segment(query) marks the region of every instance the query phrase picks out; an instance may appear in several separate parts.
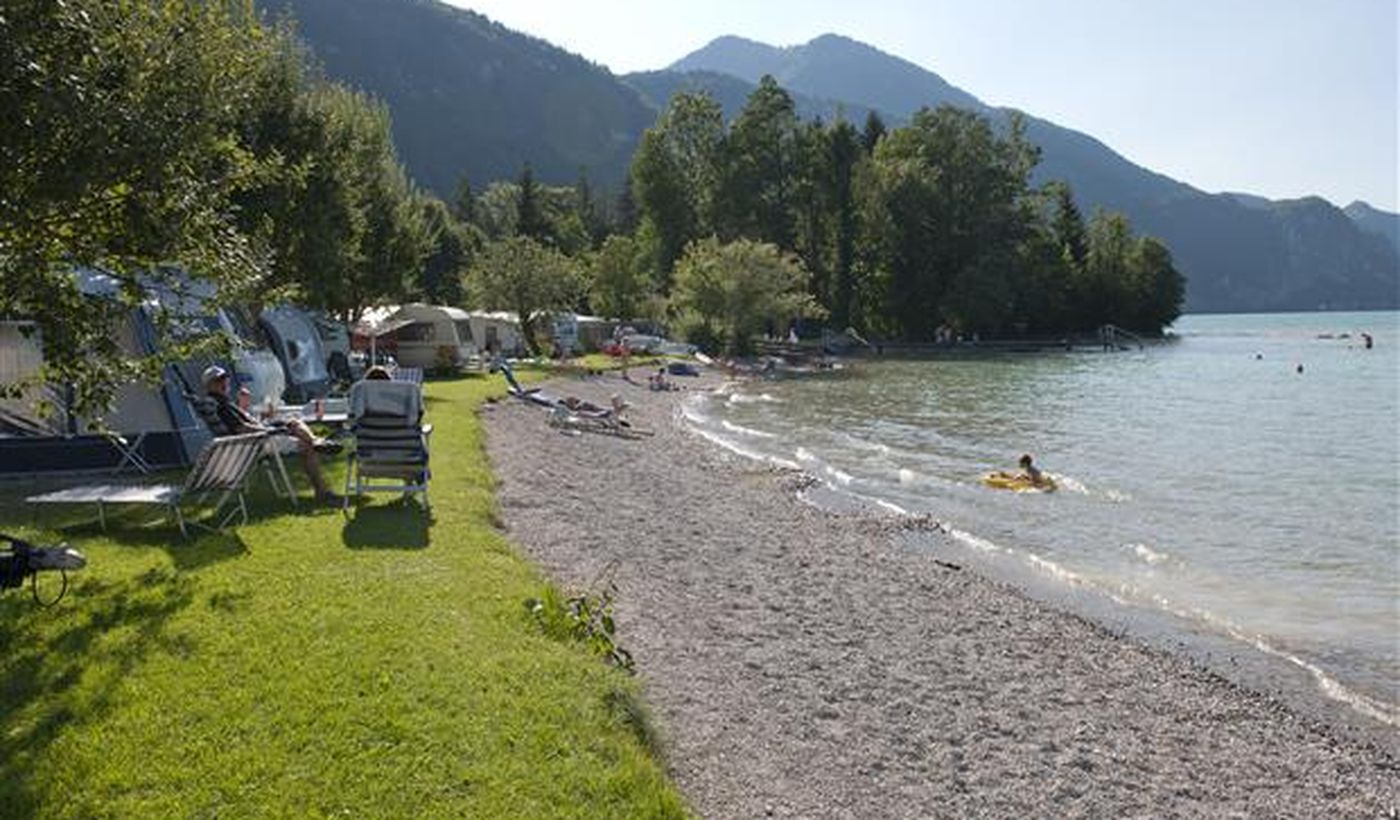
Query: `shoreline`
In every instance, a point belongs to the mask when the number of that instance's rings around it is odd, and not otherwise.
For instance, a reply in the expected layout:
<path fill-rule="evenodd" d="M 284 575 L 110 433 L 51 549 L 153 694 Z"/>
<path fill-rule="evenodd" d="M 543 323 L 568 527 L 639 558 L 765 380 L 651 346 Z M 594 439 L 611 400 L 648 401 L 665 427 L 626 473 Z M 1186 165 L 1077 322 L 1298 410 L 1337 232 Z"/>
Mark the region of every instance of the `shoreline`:
<path fill-rule="evenodd" d="M 599 401 L 615 391 L 634 404 L 633 417 L 657 435 L 639 442 L 590 434 L 565 436 L 545 426 L 544 411 L 511 401 L 483 413 L 502 517 L 514 541 L 558 582 L 580 587 L 614 566 L 620 642 L 635 654 L 650 704 L 667 739 L 668 763 L 677 784 L 701 815 L 883 815 L 1045 812 L 1090 814 L 1154 813 L 1383 814 L 1396 804 L 1396 759 L 1383 747 L 1342 735 L 1265 695 L 1237 685 L 1183 656 L 1132 639 L 987 576 L 949 550 L 911 547 L 906 536 L 918 522 L 828 513 L 799 499 L 800 476 L 751 463 L 679 428 L 677 393 L 650 393 L 611 376 L 553 383 L 554 391 Z"/>

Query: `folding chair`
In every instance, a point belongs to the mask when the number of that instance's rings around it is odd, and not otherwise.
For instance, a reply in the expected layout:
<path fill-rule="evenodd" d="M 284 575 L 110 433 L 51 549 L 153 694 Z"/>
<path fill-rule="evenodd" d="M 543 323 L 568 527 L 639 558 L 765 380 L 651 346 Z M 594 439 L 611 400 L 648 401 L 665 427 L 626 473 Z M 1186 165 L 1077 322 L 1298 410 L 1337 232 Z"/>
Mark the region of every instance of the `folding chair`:
<path fill-rule="evenodd" d="M 392 380 L 421 386 L 424 378 L 424 372 L 422 368 L 412 367 L 397 367 L 392 374 Z"/>
<path fill-rule="evenodd" d="M 142 453 L 142 447 L 147 436 L 147 432 L 138 432 L 133 440 L 122 434 L 109 432 L 103 435 L 121 457 L 113 471 L 113 475 L 119 475 L 129 467 L 133 468 L 141 474 L 149 474 L 152 470 L 152 466 Z"/>
<path fill-rule="evenodd" d="M 419 386 L 408 382 L 368 380 L 353 385 L 349 397 L 350 431 L 354 438 L 354 446 L 349 455 L 347 467 L 344 508 L 348 510 L 351 494 L 378 492 L 421 493 L 425 507 L 429 506 L 428 483 L 430 478 L 428 442 L 432 431 L 431 425 L 422 425 L 422 392 Z M 375 484 L 374 480 L 391 480 L 390 484 Z"/>
<path fill-rule="evenodd" d="M 183 536 L 188 538 L 187 523 L 212 531 L 221 531 L 237 515 L 244 524 L 249 519 L 243 492 L 247 477 L 265 451 L 267 433 L 253 433 L 213 439 L 200 453 L 183 485 L 89 485 L 28 497 L 25 501 L 30 504 L 96 504 L 101 528 L 106 531 L 106 506 L 112 504 L 160 505 L 168 507 Z M 210 512 L 216 523 L 212 527 L 185 519 L 180 506 L 188 500 L 201 505 L 217 495 Z M 218 515 L 231 500 L 236 503 L 223 517 Z"/>
<path fill-rule="evenodd" d="M 273 434 L 266 437 L 264 444 L 264 452 L 259 460 L 269 484 L 277 495 L 286 497 L 293 508 L 297 507 L 296 494 L 282 459 L 283 455 L 295 451 L 296 445 L 287 437 Z M 188 393 L 184 395 L 215 437 L 226 437 L 231 434 L 218 415 L 215 400 L 207 395 L 196 395 Z"/>

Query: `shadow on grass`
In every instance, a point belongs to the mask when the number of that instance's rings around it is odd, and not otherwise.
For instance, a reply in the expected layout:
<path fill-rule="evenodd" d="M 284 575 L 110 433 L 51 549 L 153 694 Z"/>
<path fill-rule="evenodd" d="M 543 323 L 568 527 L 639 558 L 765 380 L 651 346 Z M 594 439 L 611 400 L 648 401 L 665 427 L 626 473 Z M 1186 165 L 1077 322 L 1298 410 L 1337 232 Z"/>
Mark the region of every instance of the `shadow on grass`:
<path fill-rule="evenodd" d="M 28 597 L 10 596 L 0 600 L 0 752 L 0 804 L 6 817 L 32 817 L 55 806 L 40 804 L 47 796 L 39 785 L 60 782 L 71 776 L 36 776 L 38 764 L 65 765 L 48 757 L 45 750 L 68 731 L 103 718 L 116 702 L 122 682 L 154 652 L 188 653 L 188 639 L 169 634 L 165 628 L 170 618 L 193 602 L 193 580 L 173 570 L 160 568 L 121 582 L 88 579 L 79 581 L 68 594 L 83 605 L 54 611 L 33 607 Z"/>
<path fill-rule="evenodd" d="M 385 505 L 355 507 L 342 532 L 343 544 L 352 549 L 390 549 L 413 550 L 426 548 L 430 545 L 431 512 L 423 508 L 417 500 L 404 497 Z"/>

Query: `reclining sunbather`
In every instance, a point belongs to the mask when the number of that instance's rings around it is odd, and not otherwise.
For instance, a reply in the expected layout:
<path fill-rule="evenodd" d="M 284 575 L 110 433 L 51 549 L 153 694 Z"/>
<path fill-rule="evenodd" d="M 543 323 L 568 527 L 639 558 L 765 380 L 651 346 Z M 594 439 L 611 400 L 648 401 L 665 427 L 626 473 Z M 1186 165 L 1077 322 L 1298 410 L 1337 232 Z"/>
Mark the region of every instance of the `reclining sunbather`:
<path fill-rule="evenodd" d="M 623 411 L 629 406 L 618 394 L 613 394 L 610 401 L 611 407 L 602 407 L 593 403 L 574 396 L 567 396 L 559 400 L 558 404 L 571 413 L 584 418 L 604 420 L 615 420 L 617 424 L 624 426 L 630 426 L 629 422 L 623 417 Z"/>

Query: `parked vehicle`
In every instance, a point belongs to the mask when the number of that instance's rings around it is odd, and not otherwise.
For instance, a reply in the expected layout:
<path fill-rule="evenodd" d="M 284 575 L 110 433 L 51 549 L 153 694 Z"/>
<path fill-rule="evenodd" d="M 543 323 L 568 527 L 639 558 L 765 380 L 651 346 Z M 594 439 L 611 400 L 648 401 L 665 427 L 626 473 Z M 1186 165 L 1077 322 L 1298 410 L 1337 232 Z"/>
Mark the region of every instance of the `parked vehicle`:
<path fill-rule="evenodd" d="M 364 326 L 356 331 L 371 338 L 376 351 L 387 348 L 397 360 L 399 365 L 430 370 L 445 366 L 460 367 L 478 358 L 479 350 L 473 335 L 470 316 L 462 309 L 416 303 L 399 307 L 378 324 Z"/>
<path fill-rule="evenodd" d="M 469 315 L 474 337 L 482 351 L 490 350 L 505 356 L 518 356 L 523 354 L 525 349 L 517 315 L 513 312 L 499 311 L 471 311 Z"/>

